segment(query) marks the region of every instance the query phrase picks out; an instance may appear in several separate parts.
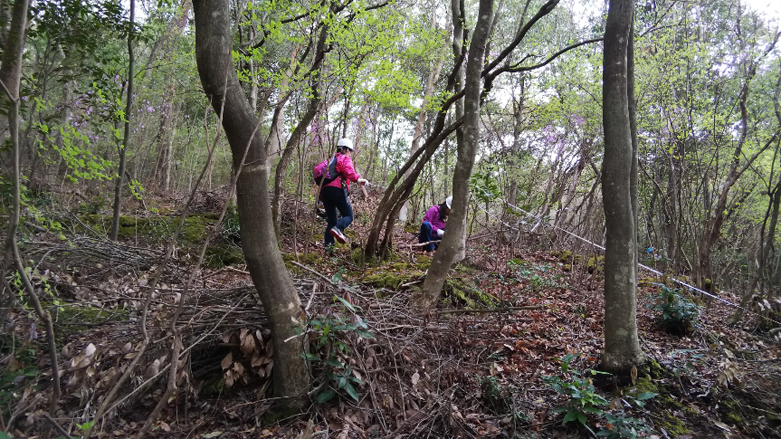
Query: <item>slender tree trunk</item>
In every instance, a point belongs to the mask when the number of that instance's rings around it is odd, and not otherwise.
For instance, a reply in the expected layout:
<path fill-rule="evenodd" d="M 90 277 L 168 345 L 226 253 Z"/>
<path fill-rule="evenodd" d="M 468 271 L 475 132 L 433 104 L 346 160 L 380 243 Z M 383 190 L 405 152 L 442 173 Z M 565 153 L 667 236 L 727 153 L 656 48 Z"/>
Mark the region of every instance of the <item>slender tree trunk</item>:
<path fill-rule="evenodd" d="M 480 0 L 478 18 L 471 40 L 465 76 L 463 139 L 458 145 L 458 158 L 453 177 L 453 191 L 452 212 L 448 221 L 447 230 L 428 270 L 417 305 L 427 309 L 434 307 L 438 301 L 448 272 L 455 258 L 465 230 L 468 198 L 468 185 L 479 144 L 481 79 L 482 63 L 489 35 L 489 30 L 493 15 L 493 0 Z"/>
<path fill-rule="evenodd" d="M 444 58 L 440 58 L 430 71 L 428 76 L 423 99 L 413 135 L 412 143 L 410 151 L 410 154 L 414 154 L 419 147 L 420 141 L 424 134 L 424 127 L 426 120 L 426 116 L 428 112 L 427 107 L 433 93 L 434 86 L 444 64 Z M 406 222 L 408 217 L 409 200 L 403 204 L 399 214 L 399 221 Z M 434 25 L 433 16 L 431 25 Z"/>
<path fill-rule="evenodd" d="M 175 90 L 173 86 L 173 82 L 170 82 L 167 92 L 163 95 L 159 128 L 152 143 L 158 147 L 158 153 L 156 158 L 153 179 L 154 186 L 159 190 L 163 189 L 167 181 L 166 171 L 169 167 L 169 163 L 172 159 L 171 155 L 169 137 L 173 138 L 173 129 L 169 127 L 169 121 L 176 120 L 171 113 L 173 112 L 173 106 L 172 102 Z"/>
<path fill-rule="evenodd" d="M 134 67 L 133 36 L 134 34 L 135 0 L 130 0 L 130 18 L 127 43 L 129 59 L 127 96 L 125 111 L 124 134 L 122 144 L 119 150 L 119 160 L 120 160 L 117 179 L 115 189 L 112 224 L 110 236 L 110 240 L 117 240 L 121 209 L 121 199 L 125 173 L 127 149 L 129 143 L 130 133 L 130 119 L 133 97 Z"/>
<path fill-rule="evenodd" d="M 0 4 L 3 10 L 0 19 L 4 20 L 0 29 L 4 52 L 0 55 L 2 62 L 0 66 L 0 81 L 9 88 L 21 80 L 21 68 L 17 59 L 24 49 L 26 26 L 26 15 L 29 1 L 16 0 L 11 7 L 10 25 L 6 28 L 8 18 L 7 9 L 9 7 L 8 2 L 4 1 Z M 5 140 L 5 130 L 0 131 L 0 144 Z M 0 93 L 0 102 L 8 98 L 4 93 Z M 18 99 L 18 92 L 16 96 Z"/>
<path fill-rule="evenodd" d="M 281 155 L 275 172 L 274 191 L 272 202 L 272 212 L 276 237 L 280 236 L 282 209 L 281 198 L 284 191 L 285 175 L 294 150 L 304 137 L 307 129 L 319 110 L 322 99 L 321 88 L 322 69 L 324 64 L 327 46 L 326 42 L 330 28 L 328 24 L 322 24 L 319 34 L 311 70 L 312 74 L 312 95 L 309 99 L 307 110 L 290 136 Z M 333 10 L 333 2 L 330 6 Z"/>
<path fill-rule="evenodd" d="M 301 355 L 303 348 L 302 338 L 297 336 L 302 327 L 300 299 L 282 259 L 275 233 L 268 191 L 268 168 L 264 149 L 257 132 L 259 123 L 239 83 L 231 56 L 230 12 L 228 2 L 207 0 L 194 0 L 196 32 L 196 59 L 201 80 L 216 112 L 223 115 L 222 123 L 231 148 L 234 170 L 243 162 L 247 164 L 241 170 L 237 183 L 237 204 L 242 235 L 242 246 L 251 276 L 258 291 L 271 327 L 274 350 L 274 368 L 273 379 L 275 395 L 285 398 L 283 404 L 294 411 L 304 407 L 309 381 L 305 362 Z"/>
<path fill-rule="evenodd" d="M 632 68 L 631 47 L 634 36 L 631 31 L 634 12 L 634 0 L 610 0 L 604 41 L 603 106 L 603 120 L 605 135 L 605 151 L 602 175 L 602 186 L 606 223 L 605 280 L 605 348 L 602 359 L 602 368 L 613 373 L 622 373 L 643 362 L 643 354 L 639 344 L 636 320 L 637 231 L 636 224 L 636 177 L 631 174 L 637 171 L 632 129 L 633 125 L 631 112 L 634 108 L 631 81 Z"/>

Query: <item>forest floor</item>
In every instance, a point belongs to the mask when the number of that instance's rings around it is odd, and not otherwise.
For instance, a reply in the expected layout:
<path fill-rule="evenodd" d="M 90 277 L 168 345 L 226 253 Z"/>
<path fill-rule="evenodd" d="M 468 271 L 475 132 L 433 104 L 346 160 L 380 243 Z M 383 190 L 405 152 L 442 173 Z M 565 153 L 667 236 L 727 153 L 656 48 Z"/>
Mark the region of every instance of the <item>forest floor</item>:
<path fill-rule="evenodd" d="M 198 244 L 216 219 L 222 202 L 217 194 L 201 193 L 172 260 L 162 265 L 164 240 L 175 229 L 177 202 L 158 200 L 158 213 L 125 216 L 119 244 L 105 240 L 105 214 L 58 213 L 64 236 L 29 226 L 21 243 L 36 289 L 54 318 L 63 393 L 55 419 L 46 421 L 51 389 L 51 365 L 44 328 L 25 298 L 20 298 L 8 315 L 2 343 L 0 388 L 3 428 L 13 437 L 39 437 L 45 426 L 57 423 L 71 438 L 81 437 L 103 403 L 109 413 L 94 426 L 92 437 L 131 437 L 142 427 L 166 388 L 172 343 L 171 318 L 182 303 L 177 322 L 183 348 L 176 378 L 178 388 L 153 423 L 150 436 L 161 438 L 549 438 L 554 437 L 781 438 L 781 343 L 760 329 L 760 316 L 749 312 L 737 327 L 724 324 L 734 310 L 727 304 L 684 294 L 698 304 L 699 316 L 691 331 L 671 336 L 658 324 L 660 312 L 654 309 L 664 280 L 640 275 L 637 319 L 642 348 L 650 362 L 626 383 L 595 372 L 603 346 L 604 305 L 601 257 L 553 247 L 543 237 L 488 228 L 475 232 L 468 242 L 467 259 L 452 270 L 438 309 L 423 315 L 410 306 L 410 299 L 419 289 L 430 258 L 408 243 L 414 233 L 398 229 L 395 256 L 382 264 L 365 263 L 359 250 L 380 193 L 354 200 L 355 221 L 348 234 L 354 244 L 338 246 L 332 255 L 322 251 L 323 221 L 316 218 L 311 207 L 288 202 L 283 230 L 282 250 L 308 316 L 313 402 L 306 412 L 281 418 L 268 388 L 274 364 L 265 317 L 236 243 L 235 223 L 226 220 L 191 285 L 187 282 L 198 254 Z M 145 316 L 150 344 L 126 383 L 108 395 L 135 358 L 144 338 L 139 325 Z M 725 300 L 738 301 L 736 294 L 720 293 Z"/>

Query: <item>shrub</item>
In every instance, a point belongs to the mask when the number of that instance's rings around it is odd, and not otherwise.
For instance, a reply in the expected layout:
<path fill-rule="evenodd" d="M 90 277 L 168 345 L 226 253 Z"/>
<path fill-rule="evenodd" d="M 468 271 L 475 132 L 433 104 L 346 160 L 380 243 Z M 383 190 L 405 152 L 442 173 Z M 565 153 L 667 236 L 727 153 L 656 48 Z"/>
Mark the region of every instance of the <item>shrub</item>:
<path fill-rule="evenodd" d="M 662 313 L 658 318 L 658 324 L 667 332 L 673 334 L 684 335 L 693 332 L 698 317 L 700 312 L 699 306 L 690 299 L 683 296 L 681 289 L 673 289 L 669 288 L 665 285 L 661 285 L 660 293 L 657 295 L 653 309 Z"/>
<path fill-rule="evenodd" d="M 644 437 L 652 431 L 646 424 L 644 420 L 631 417 L 629 412 L 623 409 L 635 407 L 640 410 L 645 410 L 645 401 L 655 397 L 656 393 L 645 392 L 640 394 L 634 389 L 611 404 L 603 397 L 597 393 L 590 376 L 609 373 L 586 369 L 582 372 L 572 368 L 571 364 L 580 354 L 569 353 L 562 359 L 558 359 L 564 377 L 544 377 L 544 381 L 551 385 L 556 391 L 569 398 L 567 406 L 555 408 L 554 412 L 566 412 L 561 425 L 574 423 L 588 430 L 592 436 L 605 437 L 612 439 Z M 601 421 L 608 427 L 595 433 L 590 425 L 599 425 Z M 587 421 L 589 416 L 596 418 L 592 424 Z"/>
<path fill-rule="evenodd" d="M 558 377 L 544 377 L 544 381 L 549 384 L 559 393 L 569 397 L 568 405 L 554 409 L 556 413 L 566 412 L 562 422 L 563 425 L 573 422 L 579 423 L 593 434 L 593 432 L 586 421 L 589 414 L 603 415 L 604 411 L 601 407 L 608 405 L 608 401 L 597 393 L 590 376 L 606 373 L 588 369 L 583 372 L 571 368 L 571 364 L 580 354 L 569 353 L 562 359 L 558 359 L 564 378 Z"/>
<path fill-rule="evenodd" d="M 373 334 L 367 330 L 367 325 L 358 314 L 361 310 L 360 306 L 354 305 L 345 298 L 334 296 L 335 305 L 331 307 L 326 307 L 321 314 L 308 322 L 310 339 L 313 343 L 312 352 L 301 354 L 317 368 L 321 370 L 316 398 L 318 403 L 325 403 L 341 392 L 344 392 L 357 402 L 360 400 L 360 395 L 355 388 L 355 384 L 363 384 L 358 375 L 351 367 L 349 359 L 350 351 L 346 338 L 351 334 L 366 339 L 374 339 Z"/>

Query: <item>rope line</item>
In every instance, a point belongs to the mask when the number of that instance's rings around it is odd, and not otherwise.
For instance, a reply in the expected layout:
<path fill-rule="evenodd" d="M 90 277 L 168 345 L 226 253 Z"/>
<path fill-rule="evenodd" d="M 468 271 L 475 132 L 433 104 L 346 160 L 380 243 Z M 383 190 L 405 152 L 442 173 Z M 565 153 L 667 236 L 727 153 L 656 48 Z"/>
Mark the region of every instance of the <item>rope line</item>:
<path fill-rule="evenodd" d="M 686 282 L 673 277 L 667 277 L 675 283 L 726 304 L 733 307 L 758 316 L 781 326 L 781 322 L 775 320 L 769 317 L 764 316 L 752 310 L 707 292 Z M 551 225 L 545 224 L 548 226 L 565 233 L 588 244 L 605 251 L 605 247 L 602 246 L 576 234 L 555 225 Z M 505 204 L 518 211 L 540 222 L 536 225 L 543 223 L 543 218 L 526 211 L 504 200 Z M 640 263 L 637 263 L 639 267 L 657 275 L 663 278 L 664 274 L 657 270 Z"/>

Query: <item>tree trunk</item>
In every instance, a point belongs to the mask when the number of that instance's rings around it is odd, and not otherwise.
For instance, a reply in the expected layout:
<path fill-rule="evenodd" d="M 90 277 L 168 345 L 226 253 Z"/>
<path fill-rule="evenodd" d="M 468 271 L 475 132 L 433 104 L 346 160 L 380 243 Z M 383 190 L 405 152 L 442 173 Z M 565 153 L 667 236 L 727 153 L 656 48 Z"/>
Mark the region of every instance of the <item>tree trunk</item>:
<path fill-rule="evenodd" d="M 23 52 L 24 48 L 28 2 L 16 0 L 11 8 L 11 21 L 10 26 L 1 28 L 2 34 L 3 52 L 0 56 L 2 63 L 0 66 L 0 81 L 10 88 L 19 83 L 21 79 L 21 68 L 17 59 L 19 54 Z M 0 133 L 0 143 L 4 142 L 7 130 L 2 130 Z M 2 15 L 0 15 L 0 19 L 8 19 L 7 12 L 5 9 Z M 8 97 L 2 92 L 0 92 L 0 103 Z M 4 10 L 7 6 L 7 2 L 3 2 L 0 5 Z M 15 96 L 18 98 L 18 91 Z M 5 25 L 6 21 L 1 24 Z"/>
<path fill-rule="evenodd" d="M 631 174 L 637 170 L 630 112 L 633 108 L 631 55 L 633 35 L 631 31 L 634 12 L 634 0 L 610 0 L 604 41 L 603 106 L 603 120 L 605 136 L 605 151 L 602 175 L 603 200 L 606 220 L 605 281 L 605 348 L 602 359 L 602 369 L 615 373 L 625 372 L 643 362 L 643 354 L 639 344 L 636 320 L 637 229 L 636 222 L 636 177 Z"/>
<path fill-rule="evenodd" d="M 478 19 L 471 39 L 465 77 L 463 140 L 458 143 L 458 156 L 453 177 L 453 191 L 452 212 L 449 219 L 447 230 L 428 270 L 418 302 L 419 306 L 429 309 L 436 305 L 449 270 L 458 252 L 458 248 L 465 230 L 469 187 L 468 185 L 479 144 L 481 78 L 482 62 L 489 35 L 489 30 L 493 15 L 493 0 L 481 0 L 479 6 Z"/>
<path fill-rule="evenodd" d="M 222 123 L 231 148 L 234 172 L 240 172 L 237 182 L 237 204 L 242 235 L 242 246 L 251 276 L 258 291 L 271 327 L 274 350 L 274 364 L 273 383 L 276 396 L 285 398 L 284 403 L 288 408 L 296 410 L 304 406 L 309 382 L 306 365 L 301 355 L 303 349 L 302 338 L 296 336 L 304 323 L 300 320 L 301 306 L 298 294 L 284 265 L 275 235 L 268 191 L 268 169 L 265 151 L 257 133 L 259 123 L 239 83 L 231 56 L 230 10 L 228 1 L 194 0 L 196 31 L 196 56 L 199 73 L 204 89 L 217 113 L 223 115 Z M 241 168 L 242 163 L 250 164 Z"/>
<path fill-rule="evenodd" d="M 130 135 L 130 117 L 133 97 L 134 61 L 133 43 L 135 8 L 135 0 L 130 0 L 130 19 L 128 31 L 127 41 L 129 60 L 127 98 L 125 111 L 124 134 L 122 144 L 119 150 L 119 166 L 117 179 L 115 189 L 112 225 L 110 235 L 110 239 L 116 241 L 118 236 L 118 231 L 121 209 L 121 201 L 126 163 L 126 151 L 128 146 Z"/>
<path fill-rule="evenodd" d="M 420 141 L 424 133 L 424 127 L 426 120 L 426 116 L 428 112 L 427 107 L 433 93 L 434 86 L 440 73 L 444 63 L 444 57 L 438 59 L 435 66 L 430 70 L 425 89 L 423 100 L 416 124 L 411 145 L 410 154 L 414 154 L 419 147 Z M 409 200 L 403 204 L 399 214 L 399 221 L 406 222 L 408 217 Z M 431 26 L 434 27 L 434 21 L 432 16 Z"/>
<path fill-rule="evenodd" d="M 322 73 L 327 47 L 326 42 L 329 32 L 329 24 L 323 24 L 320 30 L 311 69 L 312 75 L 312 88 L 307 110 L 292 133 L 281 155 L 275 172 L 274 191 L 272 202 L 272 208 L 273 222 L 276 235 L 278 238 L 281 228 L 281 198 L 284 190 L 285 176 L 294 149 L 303 138 L 311 122 L 317 114 L 322 98 L 320 90 Z M 333 9 L 333 3 L 330 8 Z"/>

